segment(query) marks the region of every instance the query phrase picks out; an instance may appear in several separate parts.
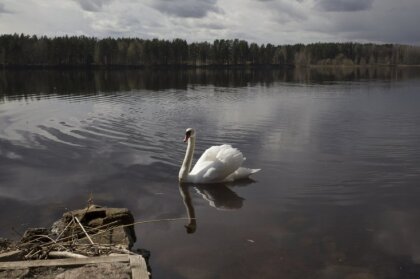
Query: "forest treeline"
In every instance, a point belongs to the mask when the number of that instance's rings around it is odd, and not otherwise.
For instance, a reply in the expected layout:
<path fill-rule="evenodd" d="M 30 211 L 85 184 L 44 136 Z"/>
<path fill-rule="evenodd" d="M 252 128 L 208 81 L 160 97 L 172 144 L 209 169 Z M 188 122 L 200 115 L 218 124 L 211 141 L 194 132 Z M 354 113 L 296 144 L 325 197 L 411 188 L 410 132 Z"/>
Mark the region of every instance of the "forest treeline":
<path fill-rule="evenodd" d="M 83 36 L 42 37 L 19 34 L 6 35 L 0 35 L 0 63 L 3 67 L 24 66 L 63 66 L 89 67 L 94 66 L 132 66 L 136 67 L 149 66 L 215 66 L 260 65 L 298 66 L 319 65 L 420 65 L 420 47 L 394 44 L 365 44 L 349 42 L 345 43 L 322 43 L 283 45 L 249 43 L 243 40 L 216 40 L 212 43 L 206 42 L 199 42 L 189 43 L 182 39 L 169 40 L 129 38 L 107 38 L 101 39 Z"/>

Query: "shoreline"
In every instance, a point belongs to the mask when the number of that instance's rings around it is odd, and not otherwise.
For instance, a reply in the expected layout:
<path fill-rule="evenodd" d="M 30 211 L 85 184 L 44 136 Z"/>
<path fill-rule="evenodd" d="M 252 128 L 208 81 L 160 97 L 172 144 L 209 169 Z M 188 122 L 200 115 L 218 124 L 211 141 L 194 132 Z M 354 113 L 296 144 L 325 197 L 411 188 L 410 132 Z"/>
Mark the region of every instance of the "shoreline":
<path fill-rule="evenodd" d="M 0 70 L 193 70 L 197 69 L 212 70 L 243 70 L 247 69 L 264 70 L 279 70 L 301 69 L 344 68 L 360 68 L 364 69 L 371 68 L 420 68 L 420 64 L 383 64 L 361 65 L 348 65 L 344 64 L 324 65 L 313 64 L 307 65 L 292 65 L 264 64 L 244 65 L 246 64 L 228 65 L 213 64 L 209 65 L 198 65 L 181 64 L 177 65 L 0 65 Z"/>

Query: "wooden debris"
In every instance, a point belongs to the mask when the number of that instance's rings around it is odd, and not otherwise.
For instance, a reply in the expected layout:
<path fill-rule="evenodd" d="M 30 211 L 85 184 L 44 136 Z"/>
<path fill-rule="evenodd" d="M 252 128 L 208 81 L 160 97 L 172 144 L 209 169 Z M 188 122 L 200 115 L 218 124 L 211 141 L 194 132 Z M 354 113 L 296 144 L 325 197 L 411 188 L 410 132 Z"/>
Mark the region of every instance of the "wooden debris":
<path fill-rule="evenodd" d="M 124 208 L 106 208 L 95 205 L 90 205 L 89 208 L 66 212 L 61 219 L 53 224 L 52 228 L 33 228 L 26 231 L 19 242 L 11 249 L 4 248 L 11 245 L 5 240 L 2 241 L 2 246 L 0 250 L 0 261 L 17 260 L 32 260 L 62 257 L 67 258 L 78 258 L 94 256 L 107 255 L 112 253 L 129 254 L 134 254 L 130 250 L 136 240 L 133 223 L 134 219 L 130 212 Z"/>
<path fill-rule="evenodd" d="M 2 240 L 0 250 L 0 278 L 20 275 L 20 271 L 23 275 L 34 269 L 45 267 L 50 267 L 52 272 L 59 267 L 72 266 L 83 266 L 82 270 L 67 270 L 59 275 L 65 278 L 76 274 L 86 272 L 95 274 L 91 267 L 85 266 L 87 264 L 95 264 L 99 270 L 109 275 L 113 274 L 119 270 L 124 273 L 128 270 L 132 274 L 132 278 L 150 278 L 145 260 L 141 255 L 135 253 L 130 250 L 136 240 L 134 229 L 134 218 L 126 208 L 104 208 L 90 203 L 87 208 L 68 212 L 49 229 L 45 228 L 28 229 L 22 236 L 21 240 L 12 247 L 6 240 Z"/>
<path fill-rule="evenodd" d="M 49 253 L 49 257 L 52 258 L 76 258 L 78 259 L 83 258 L 87 258 L 86 256 L 78 254 L 65 251 L 52 251 L 50 252 Z"/>
<path fill-rule="evenodd" d="M 20 259 L 24 256 L 24 252 L 20 250 L 12 250 L 14 251 L 3 252 L 5 253 L 0 253 L 0 262 L 9 261 L 15 261 Z"/>
<path fill-rule="evenodd" d="M 138 255 L 130 255 L 132 256 L 124 255 L 120 255 L 116 256 L 110 256 L 92 257 L 77 259 L 68 259 L 46 260 L 39 260 L 7 262 L 0 262 L 0 270 L 22 270 L 23 272 L 27 272 L 29 268 L 48 267 L 73 267 L 96 264 L 97 265 L 107 263 L 128 263 L 131 270 L 131 278 L 136 279 L 148 279 L 150 274 L 147 270 L 146 262 L 142 256 Z M 62 275 L 66 273 L 64 273 L 57 276 L 56 278 L 69 278 Z M 72 278 L 76 276 L 71 276 Z M 99 274 L 96 275 L 100 276 Z"/>
<path fill-rule="evenodd" d="M 92 240 L 89 235 L 86 231 L 82 224 L 80 222 L 78 218 L 76 217 L 74 217 L 74 218 L 85 234 L 86 236 L 89 240 L 92 245 L 96 244 L 92 241 Z"/>
<path fill-rule="evenodd" d="M 145 260 L 141 257 L 135 256 L 129 256 L 132 273 L 132 278 L 134 279 L 138 279 L 149 278 L 149 275 L 147 271 L 147 268 Z"/>

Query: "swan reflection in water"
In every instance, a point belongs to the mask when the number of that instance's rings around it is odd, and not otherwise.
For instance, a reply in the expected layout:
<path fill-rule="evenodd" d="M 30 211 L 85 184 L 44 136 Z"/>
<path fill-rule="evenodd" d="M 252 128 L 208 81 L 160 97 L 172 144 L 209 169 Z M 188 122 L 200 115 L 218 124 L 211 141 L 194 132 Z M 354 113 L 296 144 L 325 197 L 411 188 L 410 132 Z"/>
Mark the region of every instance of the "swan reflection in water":
<path fill-rule="evenodd" d="M 193 233 L 196 231 L 197 225 L 195 212 L 190 193 L 190 188 L 192 188 L 205 200 L 209 203 L 209 205 L 219 210 L 235 210 L 240 209 L 243 205 L 244 198 L 239 196 L 225 184 L 208 184 L 196 185 L 189 183 L 179 183 L 179 188 L 180 194 L 182 198 L 186 209 L 189 222 L 187 225 L 185 225 L 187 233 Z M 231 185 L 247 185 L 253 182 L 252 180 L 248 179 L 239 184 L 238 182 Z"/>

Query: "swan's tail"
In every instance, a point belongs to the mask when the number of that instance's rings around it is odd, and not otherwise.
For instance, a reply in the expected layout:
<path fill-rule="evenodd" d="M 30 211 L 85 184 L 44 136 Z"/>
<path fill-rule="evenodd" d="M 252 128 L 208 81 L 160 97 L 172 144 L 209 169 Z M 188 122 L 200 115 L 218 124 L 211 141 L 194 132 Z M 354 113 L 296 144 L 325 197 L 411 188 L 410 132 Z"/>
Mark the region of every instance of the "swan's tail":
<path fill-rule="evenodd" d="M 249 176 L 260 171 L 262 169 L 252 169 L 248 168 L 240 167 L 233 173 L 226 178 L 225 181 L 233 181 L 242 179 L 249 178 Z"/>

